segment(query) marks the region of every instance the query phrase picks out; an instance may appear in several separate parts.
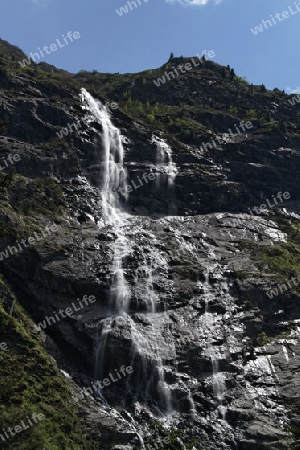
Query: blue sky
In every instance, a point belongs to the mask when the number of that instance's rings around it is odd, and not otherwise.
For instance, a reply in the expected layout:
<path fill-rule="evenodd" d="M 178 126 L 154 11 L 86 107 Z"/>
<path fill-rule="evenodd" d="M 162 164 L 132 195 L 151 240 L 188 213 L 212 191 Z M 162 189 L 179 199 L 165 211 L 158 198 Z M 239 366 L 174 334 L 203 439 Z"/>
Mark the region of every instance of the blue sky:
<path fill-rule="evenodd" d="M 161 66 L 168 58 L 171 51 L 177 56 L 194 56 L 204 50 L 214 50 L 215 56 L 214 61 L 234 68 L 237 74 L 256 84 L 264 84 L 270 89 L 277 87 L 287 92 L 300 91 L 300 56 L 298 39 L 300 27 L 300 15 L 293 0 L 140 0 L 136 0 L 137 8 L 132 5 L 132 9 L 120 16 L 116 11 L 127 4 L 126 0 L 1 0 L 0 37 L 20 47 L 27 55 L 55 42 L 70 31 L 80 33 L 80 38 L 49 54 L 42 60 L 61 68 L 77 73 L 81 69 L 105 72 L 135 72 Z M 249 30 L 277 13 L 282 20 L 274 19 L 276 24 L 255 35 Z M 283 11 L 289 11 L 289 6 L 294 13 L 285 19 L 281 15 Z"/>

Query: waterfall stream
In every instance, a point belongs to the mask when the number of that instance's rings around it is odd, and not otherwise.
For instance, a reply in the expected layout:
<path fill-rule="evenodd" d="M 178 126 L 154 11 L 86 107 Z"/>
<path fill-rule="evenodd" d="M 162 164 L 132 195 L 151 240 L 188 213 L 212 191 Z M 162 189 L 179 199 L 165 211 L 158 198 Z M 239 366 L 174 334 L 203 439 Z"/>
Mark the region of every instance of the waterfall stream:
<path fill-rule="evenodd" d="M 159 172 L 159 174 L 156 178 L 156 182 L 157 186 L 161 186 L 162 184 L 163 177 L 167 176 L 168 187 L 173 187 L 174 181 L 176 177 L 177 171 L 176 164 L 172 160 L 172 151 L 169 145 L 162 139 L 154 135 L 152 137 L 152 143 L 156 144 L 156 168 Z"/>
<path fill-rule="evenodd" d="M 129 183 L 125 160 L 127 147 L 123 147 L 124 138 L 113 124 L 106 108 L 86 91 L 82 90 L 82 104 L 92 128 L 97 122 L 101 127 L 93 127 L 99 138 L 99 160 L 102 170 L 98 181 L 102 212 L 98 225 L 102 235 L 110 234 L 109 240 L 100 244 L 107 252 L 104 281 L 108 294 L 99 307 L 103 308 L 97 317 L 97 326 L 91 335 L 94 340 L 94 379 L 101 381 L 111 373 L 118 372 L 121 365 L 133 367 L 133 371 L 108 388 L 98 389 L 99 398 L 109 406 L 127 409 L 132 413 L 133 420 L 138 417 L 142 422 L 159 417 L 163 425 L 181 428 L 182 416 L 193 424 L 195 430 L 207 430 L 213 425 L 213 437 L 222 449 L 235 448 L 234 429 L 230 420 L 230 415 L 236 406 L 231 404 L 229 391 L 243 389 L 244 339 L 244 325 L 240 319 L 240 312 L 230 280 L 226 273 L 227 267 L 222 260 L 223 254 L 218 251 L 217 228 L 212 238 L 207 232 L 212 217 L 196 218 L 169 214 L 156 218 L 129 213 L 126 207 L 127 193 L 125 188 Z M 149 168 L 158 175 L 148 192 L 161 197 L 166 204 L 173 199 L 177 169 L 172 159 L 172 150 L 162 138 L 153 135 L 146 152 L 149 157 Z M 181 286 L 181 281 L 189 278 L 189 284 Z M 194 261 L 192 269 L 185 261 Z M 174 257 L 173 248 L 179 249 Z M 181 320 L 184 325 L 181 333 Z M 151 164 L 156 161 L 155 169 Z M 129 142 L 128 151 L 132 148 Z"/>
<path fill-rule="evenodd" d="M 97 328 L 98 332 L 95 342 L 95 362 L 94 379 L 103 378 L 105 360 L 109 351 L 108 342 L 111 334 L 119 324 L 125 325 L 130 328 L 131 347 L 127 363 L 138 370 L 127 378 L 127 391 L 143 398 L 146 404 L 151 406 L 154 397 L 159 399 L 159 406 L 152 405 L 157 412 L 167 414 L 172 412 L 170 388 L 165 384 L 163 363 L 157 337 L 161 331 L 155 320 L 156 304 L 159 300 L 158 296 L 153 287 L 153 279 L 159 267 L 161 262 L 157 260 L 157 255 L 142 255 L 142 262 L 134 281 L 137 286 L 143 281 L 144 289 L 144 298 L 149 319 L 151 320 L 151 328 L 146 335 L 130 315 L 128 311 L 133 289 L 125 278 L 126 259 L 133 250 L 136 244 L 133 239 L 129 240 L 126 235 L 126 230 L 138 228 L 135 217 L 128 214 L 121 205 L 119 191 L 123 190 L 127 183 L 127 172 L 124 166 L 124 149 L 120 132 L 111 122 L 109 112 L 99 101 L 94 99 L 86 90 L 82 89 L 81 97 L 83 108 L 88 114 L 87 123 L 95 121 L 102 125 L 102 157 L 101 166 L 103 171 L 100 184 L 104 225 L 112 229 L 115 239 L 112 244 L 113 255 L 110 268 L 110 285 L 109 298 L 111 309 L 108 316 L 100 320 Z M 167 167 L 168 185 L 172 185 L 175 175 L 175 167 L 172 160 L 170 147 L 161 139 L 155 138 L 160 156 L 158 170 L 162 170 L 162 166 Z"/>
<path fill-rule="evenodd" d="M 225 375 L 220 371 L 218 358 L 215 350 L 212 344 L 215 337 L 211 334 L 215 332 L 215 319 L 214 315 L 209 310 L 209 306 L 210 302 L 214 299 L 215 295 L 214 291 L 210 285 L 209 278 L 210 273 L 208 270 L 205 275 L 205 280 L 203 284 L 203 292 L 205 303 L 205 312 L 203 316 L 204 325 L 207 330 L 206 351 L 211 361 L 213 373 L 212 378 L 214 395 L 217 401 L 219 409 L 223 419 L 225 420 L 226 409 L 223 405 L 223 399 L 226 392 Z"/>
<path fill-rule="evenodd" d="M 85 109 L 88 109 L 94 118 L 101 124 L 103 129 L 102 136 L 102 158 L 101 166 L 103 170 L 101 191 L 103 214 L 105 225 L 112 227 L 116 237 L 113 247 L 113 259 L 111 265 L 111 299 L 112 305 L 120 315 L 127 311 L 130 294 L 130 290 L 124 276 L 123 264 L 123 260 L 129 253 L 130 249 L 128 241 L 124 232 L 124 225 L 127 221 L 127 216 L 120 206 L 118 188 L 124 189 L 126 185 L 127 173 L 123 165 L 124 151 L 121 135 L 119 131 L 111 122 L 107 108 L 98 101 L 93 98 L 84 88 L 82 91 L 82 99 Z"/>

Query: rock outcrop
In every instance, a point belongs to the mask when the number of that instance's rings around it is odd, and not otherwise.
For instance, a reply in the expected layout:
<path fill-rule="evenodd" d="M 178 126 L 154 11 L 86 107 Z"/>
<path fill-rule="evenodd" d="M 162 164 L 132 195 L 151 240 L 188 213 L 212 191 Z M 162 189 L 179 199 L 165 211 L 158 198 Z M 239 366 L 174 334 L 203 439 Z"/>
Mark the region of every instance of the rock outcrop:
<path fill-rule="evenodd" d="M 123 223 L 106 222 L 103 201 L 103 182 L 107 169 L 104 158 L 104 126 L 91 110 L 84 109 L 75 76 L 36 64 L 31 72 L 0 72 L 1 120 L 5 122 L 0 139 L 0 154 L 5 161 L 11 153 L 20 155 L 20 162 L 1 174 L 1 270 L 23 307 L 36 323 L 35 334 L 43 337 L 49 353 L 66 375 L 83 418 L 88 422 L 86 434 L 108 449 L 135 448 L 168 437 L 170 442 L 164 448 L 209 449 L 299 449 L 299 370 L 300 364 L 299 329 L 300 311 L 297 285 L 272 297 L 269 289 L 287 280 L 300 267 L 299 252 L 299 138 L 296 133 L 278 131 L 267 135 L 255 132 L 208 150 L 201 156 L 195 156 L 192 146 L 175 138 L 170 140 L 159 130 L 150 130 L 120 109 L 112 114 L 112 123 L 121 131 L 124 150 L 124 168 L 127 173 L 127 185 L 136 183 L 127 197 L 117 193 Z M 289 200 L 277 204 L 283 212 L 271 207 L 267 213 L 250 214 L 248 209 L 272 199 L 279 191 L 289 193 Z M 130 291 L 128 308 L 120 312 L 112 300 L 118 281 L 115 272 Z M 56 231 L 17 252 L 4 251 L 55 223 Z M 82 301 L 85 296 L 94 296 L 96 301 L 62 317 L 54 314 Z M 122 267 L 112 269 L 122 236 L 129 250 L 122 259 Z M 90 389 L 95 380 L 109 379 L 110 375 L 117 379 L 100 390 Z M 170 148 L 158 161 L 158 139 Z M 119 377 L 121 366 L 132 366 L 133 371 Z M 57 134 L 64 127 L 70 130 L 61 140 Z M 40 325 L 49 316 L 56 317 L 52 324 Z M 152 173 L 154 178 L 141 181 L 144 174 Z M 81 124 L 76 131 L 69 124 Z M 285 109 L 290 121 L 294 114 Z M 282 259 L 276 272 L 278 254 Z"/>

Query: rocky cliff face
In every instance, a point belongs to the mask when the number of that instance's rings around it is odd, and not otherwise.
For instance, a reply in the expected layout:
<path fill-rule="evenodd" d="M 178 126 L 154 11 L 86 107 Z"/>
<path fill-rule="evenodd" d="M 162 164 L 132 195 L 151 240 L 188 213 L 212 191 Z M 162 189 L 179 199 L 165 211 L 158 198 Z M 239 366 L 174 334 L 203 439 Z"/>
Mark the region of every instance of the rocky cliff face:
<path fill-rule="evenodd" d="M 73 400 L 79 407 L 79 417 L 86 417 L 85 432 L 88 439 L 95 439 L 100 448 L 129 449 L 155 443 L 163 448 L 210 449 L 299 449 L 299 362 L 299 289 L 296 281 L 285 290 L 281 285 L 299 274 L 300 261 L 299 216 L 299 139 L 293 110 L 286 106 L 284 96 L 275 109 L 288 123 L 287 130 L 253 130 L 195 156 L 195 145 L 168 135 L 157 123 L 150 127 L 121 108 L 110 114 L 78 84 L 78 78 L 44 65 L 35 65 L 23 72 L 7 64 L 8 45 L 2 42 L 4 68 L 0 74 L 2 134 L 0 138 L 1 157 L 7 162 L 10 155 L 20 155 L 20 161 L 1 172 L 1 270 L 24 308 L 36 323 L 33 333 L 44 338 L 47 350 L 64 372 L 73 391 Z M 45 234 L 17 252 L 6 249 L 39 234 L 50 224 L 56 224 L 56 231 Z M 261 108 L 271 111 L 272 93 L 266 92 Z M 250 214 L 248 208 L 265 204 L 268 198 L 268 211 Z M 289 198 L 281 202 L 276 196 L 279 191 L 289 193 Z M 62 317 L 57 311 L 71 308 L 72 312 Z M 92 382 L 110 380 L 101 389 Z M 82 300 L 92 296 L 97 300 L 88 303 Z M 223 135 L 228 127 L 227 118 L 223 125 Z M 69 132 L 59 139 L 63 127 Z M 282 288 L 274 292 L 279 282 Z"/>

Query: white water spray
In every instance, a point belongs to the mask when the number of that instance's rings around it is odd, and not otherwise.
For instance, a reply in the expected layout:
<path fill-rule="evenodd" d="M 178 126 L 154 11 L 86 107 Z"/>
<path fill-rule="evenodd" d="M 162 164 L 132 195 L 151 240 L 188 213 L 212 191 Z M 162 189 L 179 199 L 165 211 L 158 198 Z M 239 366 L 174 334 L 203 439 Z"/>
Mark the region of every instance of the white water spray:
<path fill-rule="evenodd" d="M 106 107 L 96 100 L 83 88 L 81 96 L 84 109 L 87 109 L 92 115 L 91 120 L 97 120 L 103 127 L 102 138 L 103 158 L 101 165 L 103 169 L 101 190 L 103 214 L 105 224 L 112 227 L 116 237 L 113 247 L 114 253 L 111 265 L 111 282 L 110 295 L 112 304 L 119 315 L 127 311 L 130 294 L 130 290 L 124 275 L 123 264 L 123 260 L 128 255 L 130 250 L 128 241 L 123 230 L 128 217 L 120 208 L 119 196 L 118 192 L 119 188 L 124 189 L 126 185 L 127 173 L 123 165 L 124 159 L 124 150 L 121 135 L 119 131 L 111 122 L 109 113 Z"/>
<path fill-rule="evenodd" d="M 113 256 L 111 264 L 110 301 L 117 314 L 130 326 L 132 346 L 131 350 L 132 366 L 135 360 L 142 365 L 142 385 L 145 391 L 141 393 L 147 401 L 155 391 L 165 412 L 171 413 L 171 393 L 164 379 L 164 370 L 159 348 L 157 342 L 157 335 L 160 331 L 152 322 L 150 336 L 145 337 L 143 333 L 127 313 L 131 296 L 131 290 L 125 277 L 124 268 L 124 261 L 131 251 L 133 243 L 128 241 L 125 232 L 126 228 L 132 228 L 133 218 L 123 211 L 118 192 L 124 190 L 127 183 L 127 173 L 124 167 L 124 150 L 119 130 L 111 123 L 110 116 L 105 106 L 91 96 L 86 90 L 82 89 L 81 99 L 84 108 L 89 114 L 87 121 L 93 122 L 97 121 L 102 127 L 102 147 L 103 159 L 101 163 L 103 170 L 102 176 L 101 191 L 103 218 L 106 226 L 111 227 L 116 239 L 112 244 L 113 248 Z M 95 358 L 95 378 L 102 377 L 108 340 L 116 319 L 112 316 L 101 320 L 99 328 L 98 341 L 96 341 Z M 143 271 L 146 277 L 145 292 L 148 312 L 155 313 L 157 297 L 153 287 L 153 263 L 143 255 Z M 157 144 L 161 150 L 162 158 L 161 164 L 168 167 L 168 184 L 172 184 L 175 174 L 171 156 L 171 150 L 161 139 Z M 136 282 L 140 282 L 140 277 L 137 277 Z M 128 387 L 130 378 L 128 377 Z"/>
<path fill-rule="evenodd" d="M 156 182 L 157 186 L 161 186 L 163 177 L 167 175 L 168 184 L 169 188 L 173 186 L 176 177 L 177 171 L 176 164 L 172 160 L 172 151 L 169 145 L 162 139 L 154 135 L 152 137 L 152 143 L 156 144 L 156 167 L 160 174 L 156 178 Z"/>
<path fill-rule="evenodd" d="M 203 285 L 205 305 L 205 312 L 203 318 L 208 331 L 207 341 L 207 353 L 211 360 L 213 372 L 213 378 L 212 376 L 214 396 L 217 400 L 222 417 L 225 420 L 226 409 L 223 405 L 224 396 L 226 392 L 225 377 L 223 373 L 219 369 L 219 363 L 214 348 L 212 344 L 213 339 L 211 334 L 215 326 L 214 318 L 213 314 L 209 312 L 209 302 L 214 299 L 214 294 L 211 289 L 209 282 L 209 271 L 205 275 L 205 280 Z"/>

